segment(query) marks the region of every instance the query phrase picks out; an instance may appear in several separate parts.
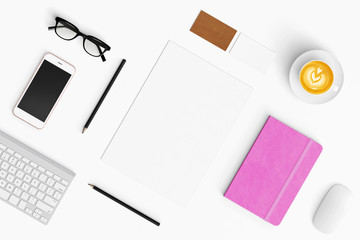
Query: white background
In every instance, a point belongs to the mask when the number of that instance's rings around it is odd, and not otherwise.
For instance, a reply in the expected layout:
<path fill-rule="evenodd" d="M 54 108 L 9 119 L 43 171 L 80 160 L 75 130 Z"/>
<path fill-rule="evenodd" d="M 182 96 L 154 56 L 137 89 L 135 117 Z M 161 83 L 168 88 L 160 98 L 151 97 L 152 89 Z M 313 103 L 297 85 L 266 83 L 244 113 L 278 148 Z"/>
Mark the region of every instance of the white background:
<path fill-rule="evenodd" d="M 360 117 L 359 110 L 360 94 L 359 67 L 360 41 L 358 1 L 284 1 L 277 0 L 235 1 L 154 1 L 4 1 L 0 3 L 1 50 L 0 55 L 0 129 L 73 170 L 78 174 L 48 226 L 44 226 L 6 204 L 0 203 L 0 239 L 252 239 L 359 239 L 360 189 L 359 127 Z M 242 76 L 237 67 L 240 63 L 228 54 L 190 32 L 190 28 L 200 10 L 205 11 L 240 31 L 275 50 L 279 55 L 267 75 L 256 74 L 240 80 L 252 86 L 254 90 L 236 125 L 209 169 L 194 197 L 186 208 L 180 207 L 100 161 L 100 156 L 167 41 L 171 39 L 233 75 Z M 222 195 L 233 177 L 265 121 L 270 114 L 321 144 L 324 150 L 297 196 L 280 226 L 275 227 L 227 200 Z M 60 56 L 78 68 L 76 74 L 45 128 L 40 131 L 13 116 L 12 110 L 41 58 L 48 51 Z M 288 72 L 292 62 L 300 53 L 312 49 L 323 49 L 334 53 L 342 65 L 345 73 L 345 82 L 340 94 L 331 102 L 321 105 L 312 105 L 302 102 L 296 98 L 289 87 Z M 319 232 L 312 226 L 312 218 L 320 201 L 330 186 L 336 183 L 346 184 L 355 194 L 354 204 L 339 230 L 330 237 Z M 60 16 L 74 23 L 85 33 L 100 37 L 113 48 L 106 55 L 107 61 L 103 64 L 101 59 L 88 56 L 82 48 L 81 38 L 68 42 L 62 40 L 46 28 L 55 23 L 54 16 Z M 96 184 L 161 222 L 160 228 L 153 225 L 87 187 L 88 182 Z M 86 134 L 81 134 L 82 128 L 122 58 L 128 61 Z"/>

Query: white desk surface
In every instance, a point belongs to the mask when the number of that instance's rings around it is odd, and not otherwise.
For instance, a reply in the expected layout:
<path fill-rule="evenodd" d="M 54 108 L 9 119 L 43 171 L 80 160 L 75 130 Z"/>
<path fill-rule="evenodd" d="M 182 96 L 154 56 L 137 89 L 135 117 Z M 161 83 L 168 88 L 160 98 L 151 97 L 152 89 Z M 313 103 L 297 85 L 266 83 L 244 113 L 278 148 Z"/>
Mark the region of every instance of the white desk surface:
<path fill-rule="evenodd" d="M 116 239 L 351 239 L 359 239 L 360 190 L 359 121 L 360 84 L 359 77 L 360 32 L 359 27 L 360 17 L 356 1 L 319 1 L 303 0 L 207 1 L 158 1 L 27 1 L 1 1 L 0 6 L 1 38 L 0 79 L 0 129 L 75 171 L 77 175 L 50 223 L 44 226 L 4 203 L 0 203 L 0 219 L 1 239 Z M 188 31 L 201 9 L 278 52 L 276 62 L 266 75 L 250 76 L 242 81 L 253 87 L 254 91 L 240 118 L 209 169 L 194 197 L 186 208 L 180 207 L 100 161 L 100 157 L 124 114 L 167 41 L 171 39 L 233 75 L 240 76 L 237 67 L 240 63 L 228 54 Z M 322 144 L 324 150 L 279 227 L 273 226 L 242 208 L 225 199 L 222 195 L 241 163 L 269 114 L 275 117 Z M 77 72 L 44 130 L 38 130 L 13 116 L 12 109 L 43 55 L 50 51 L 76 65 Z M 324 49 L 334 53 L 342 64 L 345 75 L 344 85 L 339 95 L 331 102 L 321 105 L 311 105 L 296 99 L 289 86 L 288 73 L 292 60 L 301 53 L 312 49 Z M 327 190 L 335 183 L 343 183 L 353 190 L 355 197 L 353 206 L 340 228 L 335 234 L 328 236 L 317 231 L 312 224 L 312 218 L 317 206 Z M 75 23 L 82 32 L 98 36 L 113 48 L 106 54 L 107 62 L 89 56 L 83 51 L 81 38 L 66 43 L 46 28 L 53 24 L 56 15 Z M 161 226 L 157 227 L 90 189 L 86 183 L 94 183 L 161 222 Z M 122 58 L 128 61 L 87 132 L 82 136 L 82 128 Z"/>

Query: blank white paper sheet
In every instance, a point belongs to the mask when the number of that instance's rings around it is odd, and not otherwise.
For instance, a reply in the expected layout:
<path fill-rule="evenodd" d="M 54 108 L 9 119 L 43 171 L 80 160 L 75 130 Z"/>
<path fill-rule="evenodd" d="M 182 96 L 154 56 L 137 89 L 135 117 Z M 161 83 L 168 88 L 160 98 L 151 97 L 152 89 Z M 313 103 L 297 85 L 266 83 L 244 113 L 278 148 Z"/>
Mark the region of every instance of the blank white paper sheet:
<path fill-rule="evenodd" d="M 148 77 L 135 100 L 104 153 L 102 160 L 124 173 L 132 177 L 182 206 L 186 205 L 200 183 L 202 178 L 232 127 L 251 92 L 250 87 L 189 51 L 173 42 L 169 41 Z"/>

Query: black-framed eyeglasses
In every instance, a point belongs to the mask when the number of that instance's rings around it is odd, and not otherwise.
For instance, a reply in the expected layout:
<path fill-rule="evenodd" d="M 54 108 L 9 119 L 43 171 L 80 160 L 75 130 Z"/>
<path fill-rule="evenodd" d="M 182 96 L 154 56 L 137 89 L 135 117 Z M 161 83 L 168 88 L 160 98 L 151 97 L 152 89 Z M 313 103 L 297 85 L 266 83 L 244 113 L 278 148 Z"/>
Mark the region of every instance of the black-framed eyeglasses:
<path fill-rule="evenodd" d="M 55 33 L 61 38 L 68 41 L 72 40 L 79 36 L 83 36 L 83 47 L 86 52 L 90 55 L 96 57 L 101 57 L 102 61 L 106 61 L 104 54 L 105 52 L 111 50 L 110 46 L 105 43 L 99 39 L 95 37 L 81 33 L 77 27 L 71 23 L 59 17 L 54 18 L 56 22 L 55 26 L 52 26 L 48 27 L 48 30 L 55 30 Z"/>

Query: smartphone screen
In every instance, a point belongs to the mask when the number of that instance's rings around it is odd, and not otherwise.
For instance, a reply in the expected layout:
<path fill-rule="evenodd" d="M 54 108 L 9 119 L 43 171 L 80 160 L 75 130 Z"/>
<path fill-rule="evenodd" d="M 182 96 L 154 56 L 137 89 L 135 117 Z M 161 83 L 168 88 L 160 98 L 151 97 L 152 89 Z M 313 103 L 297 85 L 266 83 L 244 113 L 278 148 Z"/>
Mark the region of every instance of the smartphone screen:
<path fill-rule="evenodd" d="M 63 70 L 46 60 L 43 61 L 43 62 L 26 91 L 18 105 L 18 109 L 19 108 L 43 122 L 45 122 L 52 109 L 54 105 L 57 101 L 64 88 L 67 84 L 71 77 L 71 74 Z"/>

